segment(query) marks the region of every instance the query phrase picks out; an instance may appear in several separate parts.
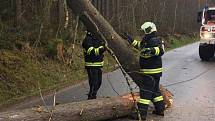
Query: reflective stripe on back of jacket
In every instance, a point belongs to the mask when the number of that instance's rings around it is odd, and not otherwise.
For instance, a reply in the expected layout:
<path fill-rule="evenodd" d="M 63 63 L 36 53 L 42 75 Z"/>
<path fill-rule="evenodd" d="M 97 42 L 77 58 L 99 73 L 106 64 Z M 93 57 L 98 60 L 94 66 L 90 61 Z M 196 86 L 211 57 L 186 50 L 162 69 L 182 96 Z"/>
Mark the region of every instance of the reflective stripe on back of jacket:
<path fill-rule="evenodd" d="M 85 67 L 88 68 L 99 68 L 103 67 L 104 62 L 103 61 L 103 57 L 104 57 L 103 53 L 100 52 L 100 48 L 103 48 L 104 46 L 104 42 L 100 40 L 95 37 L 94 37 L 87 35 L 86 36 L 82 44 L 83 49 L 84 53 Z"/>

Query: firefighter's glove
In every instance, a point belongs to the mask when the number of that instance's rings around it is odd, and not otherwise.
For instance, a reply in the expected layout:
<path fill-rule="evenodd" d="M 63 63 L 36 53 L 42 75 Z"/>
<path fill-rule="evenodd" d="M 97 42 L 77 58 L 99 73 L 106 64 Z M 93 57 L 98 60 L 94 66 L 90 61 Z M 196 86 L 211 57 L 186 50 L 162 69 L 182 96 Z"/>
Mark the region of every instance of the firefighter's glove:
<path fill-rule="evenodd" d="M 146 56 L 151 56 L 149 57 L 153 56 L 154 51 L 153 53 L 154 49 L 152 48 L 145 48 L 141 50 L 141 55 Z"/>
<path fill-rule="evenodd" d="M 133 41 L 133 37 L 127 33 L 124 32 L 122 36 L 123 39 L 125 39 L 130 43 L 134 42 Z"/>

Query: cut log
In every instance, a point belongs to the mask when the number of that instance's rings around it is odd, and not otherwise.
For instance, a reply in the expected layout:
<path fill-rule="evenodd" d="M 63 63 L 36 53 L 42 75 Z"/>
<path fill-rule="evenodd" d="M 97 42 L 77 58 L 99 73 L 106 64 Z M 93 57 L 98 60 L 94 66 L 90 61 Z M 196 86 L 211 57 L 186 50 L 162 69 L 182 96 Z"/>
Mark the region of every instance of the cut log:
<path fill-rule="evenodd" d="M 166 103 L 166 108 L 171 108 L 173 104 L 173 95 L 170 91 L 166 89 L 161 85 L 160 84 L 160 89 L 164 99 L 165 105 Z"/>
<path fill-rule="evenodd" d="M 59 105 L 55 106 L 55 109 L 51 118 L 51 121 L 90 121 L 105 120 L 117 118 L 128 115 L 131 111 L 133 104 L 133 102 L 127 98 L 115 97 L 111 98 L 107 98 L 92 100 L 77 102 L 66 104 Z M 37 108 L 27 109 L 23 110 L 8 112 L 0 113 L 0 121 L 49 121 L 49 119 L 51 114 L 46 110 L 44 109 L 51 109 L 51 107 L 39 107 Z"/>
<path fill-rule="evenodd" d="M 53 108 L 54 107 L 43 107 L 39 106 L 34 108 L 21 110 L 6 112 L 0 113 L 0 121 L 49 121 L 50 117 L 52 121 L 90 121 L 109 120 L 114 119 L 130 115 L 134 105 L 132 96 L 130 94 L 122 97 L 103 98 L 94 100 L 90 100 L 65 104 L 58 105 Z M 135 97 L 134 97 L 137 101 L 139 98 L 139 94 L 135 92 Z"/>

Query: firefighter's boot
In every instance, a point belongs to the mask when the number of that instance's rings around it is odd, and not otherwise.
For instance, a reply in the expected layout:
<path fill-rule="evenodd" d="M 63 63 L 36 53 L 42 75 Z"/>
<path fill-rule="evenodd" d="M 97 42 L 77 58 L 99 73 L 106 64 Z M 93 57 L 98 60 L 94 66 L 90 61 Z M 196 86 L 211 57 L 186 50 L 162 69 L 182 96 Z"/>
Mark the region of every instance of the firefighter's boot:
<path fill-rule="evenodd" d="M 145 121 L 147 116 L 148 105 L 144 105 L 139 103 L 137 104 L 138 106 L 138 110 L 140 111 L 138 111 L 135 109 L 131 114 L 131 118 L 135 120 L 139 120 L 141 118 L 142 121 Z"/>
<path fill-rule="evenodd" d="M 161 101 L 154 103 L 155 109 L 152 113 L 160 116 L 164 116 L 165 105 L 164 101 Z"/>
<path fill-rule="evenodd" d="M 96 94 L 97 95 L 96 93 L 89 93 L 88 96 L 88 100 L 95 99 L 97 98 Z"/>

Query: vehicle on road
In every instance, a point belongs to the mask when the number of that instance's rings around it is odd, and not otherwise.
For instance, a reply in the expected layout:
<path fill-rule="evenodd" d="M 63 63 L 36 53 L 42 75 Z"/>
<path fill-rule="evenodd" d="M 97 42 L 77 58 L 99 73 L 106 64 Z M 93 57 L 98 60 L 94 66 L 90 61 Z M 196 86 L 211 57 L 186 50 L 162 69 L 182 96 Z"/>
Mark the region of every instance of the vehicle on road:
<path fill-rule="evenodd" d="M 200 58 L 204 61 L 214 57 L 215 47 L 215 7 L 205 7 L 202 11 L 198 13 L 198 20 L 199 24 L 201 21 L 200 34 L 200 39 L 199 50 L 199 54 Z"/>

